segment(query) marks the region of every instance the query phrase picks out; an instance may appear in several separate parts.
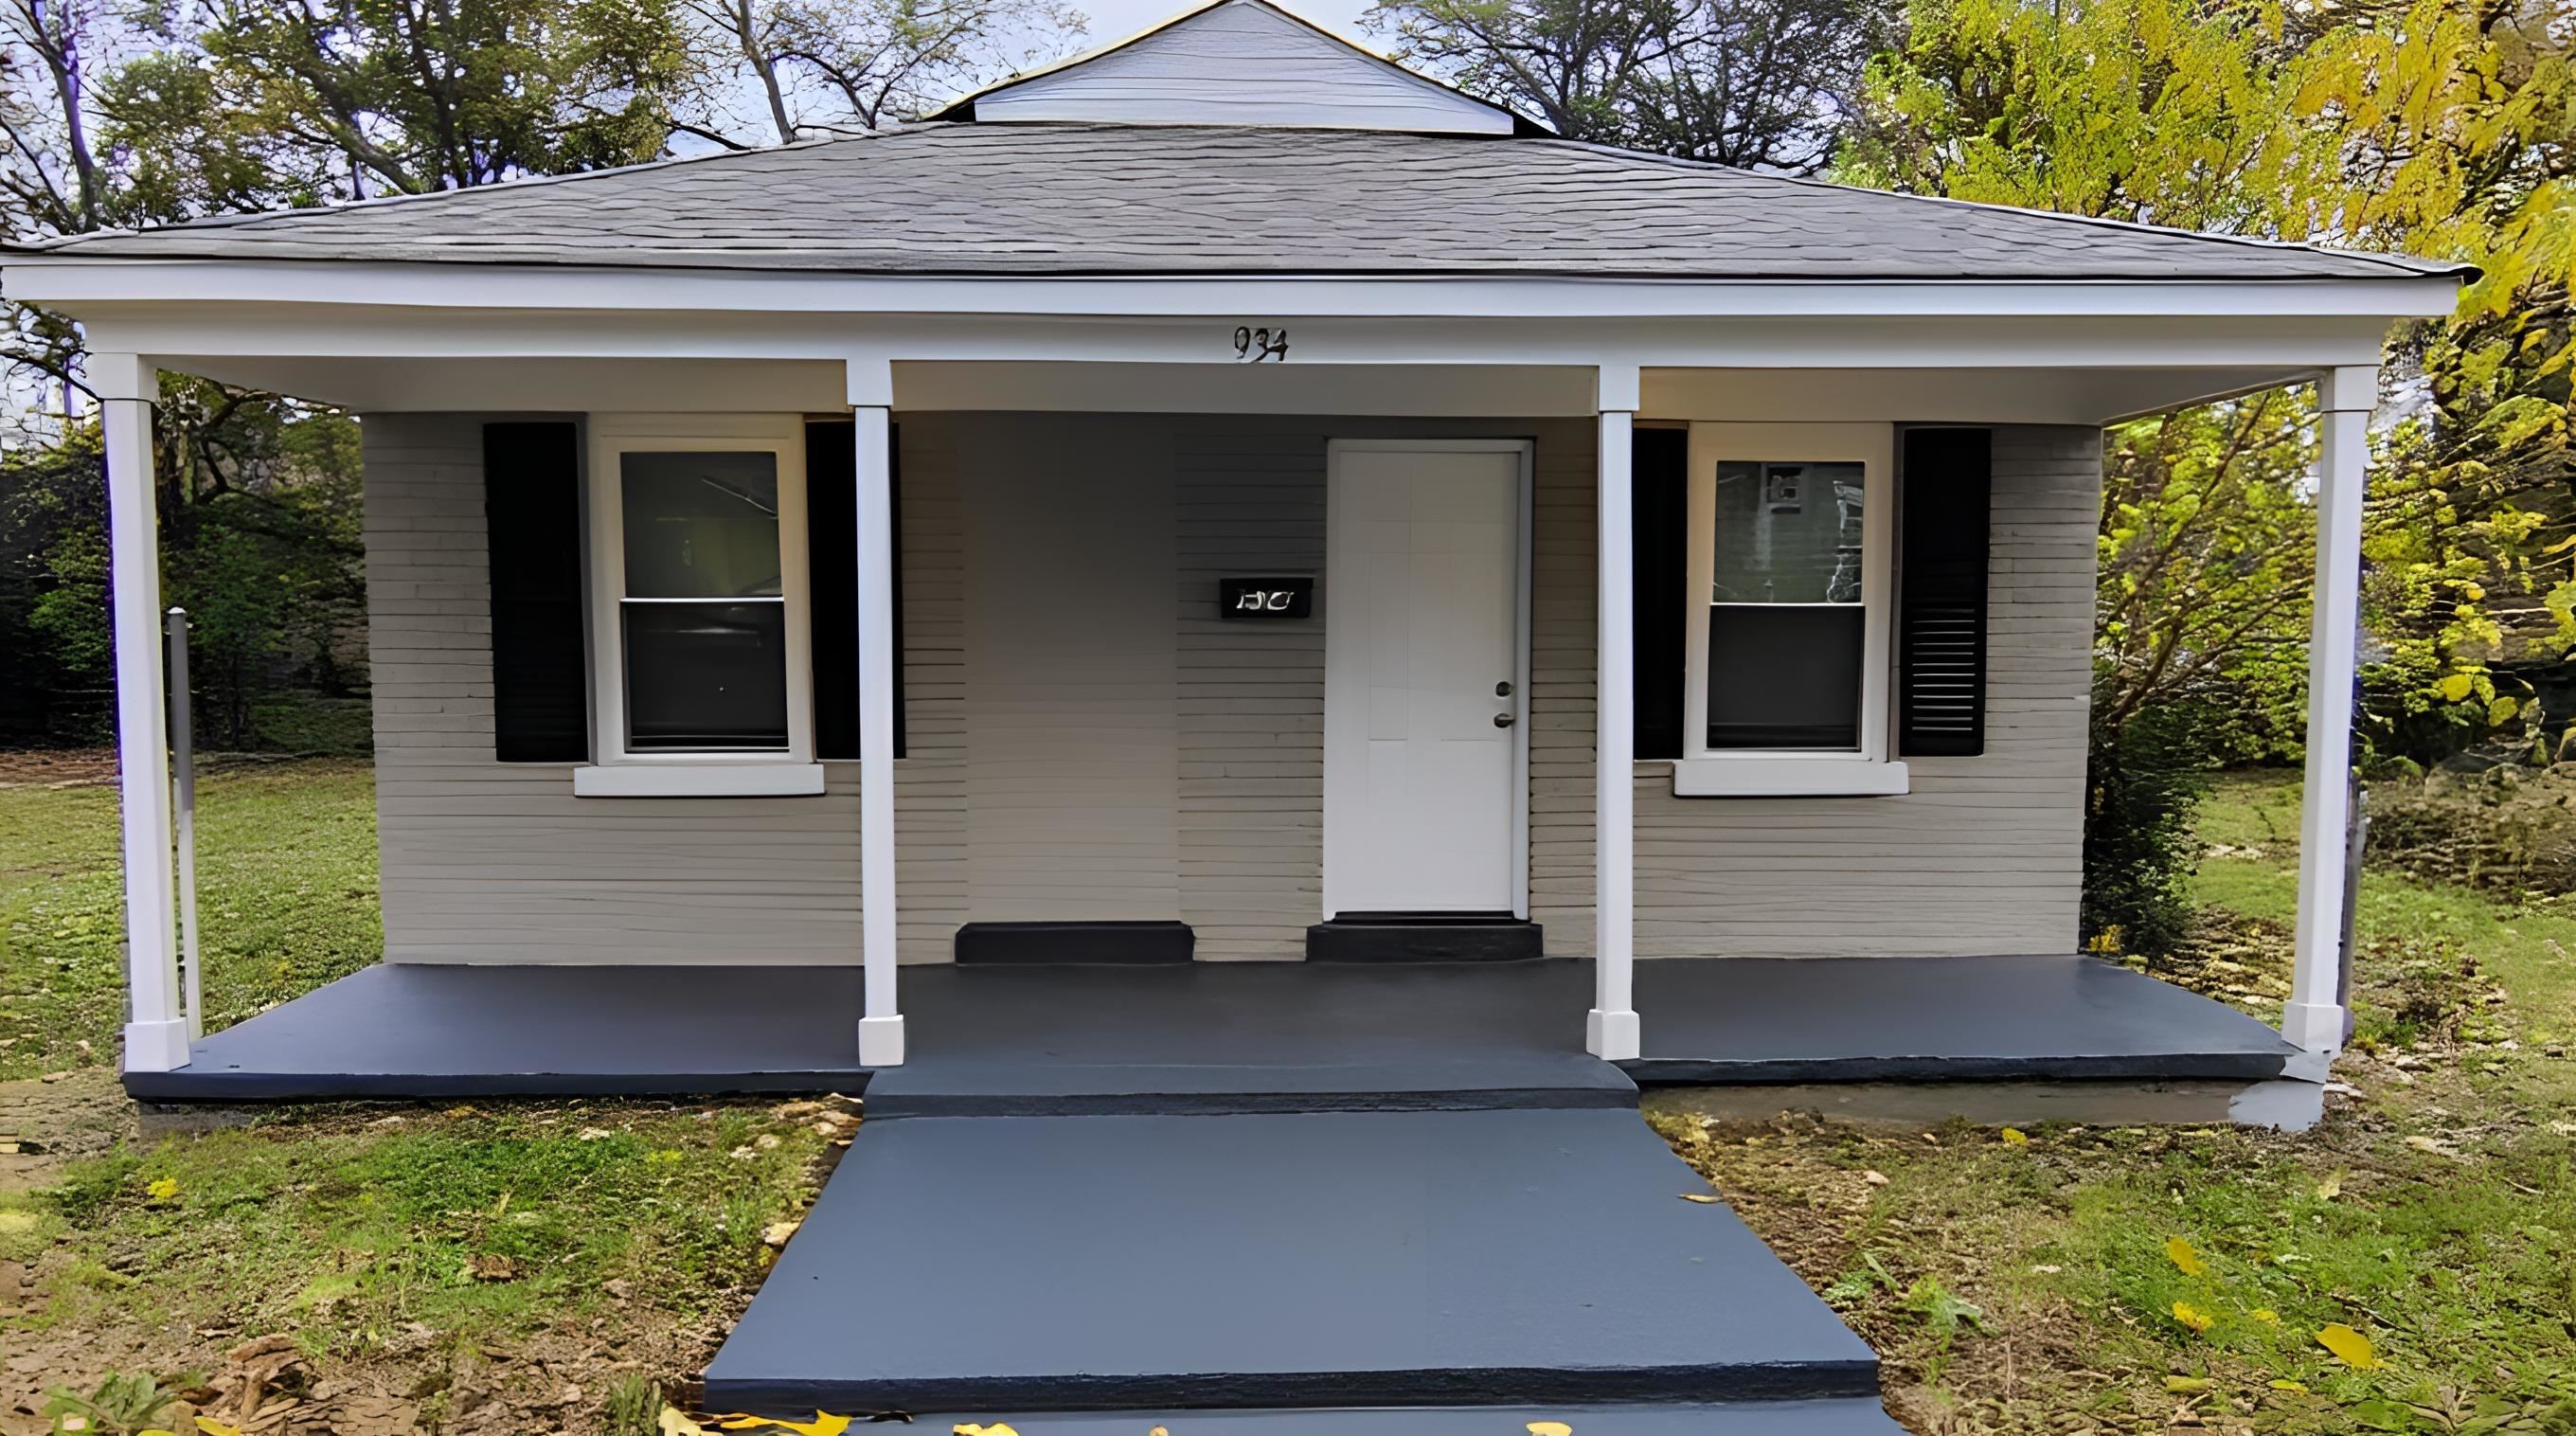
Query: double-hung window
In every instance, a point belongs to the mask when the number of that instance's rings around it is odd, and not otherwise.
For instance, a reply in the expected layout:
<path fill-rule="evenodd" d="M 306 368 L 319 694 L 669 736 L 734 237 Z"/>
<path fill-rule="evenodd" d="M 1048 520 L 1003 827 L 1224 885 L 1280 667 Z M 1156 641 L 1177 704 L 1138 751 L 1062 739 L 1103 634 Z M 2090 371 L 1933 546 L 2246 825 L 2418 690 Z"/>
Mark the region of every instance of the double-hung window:
<path fill-rule="evenodd" d="M 791 416 L 602 416 L 593 417 L 588 491 L 596 766 L 576 773 L 576 791 L 598 795 L 819 793 L 823 777 L 813 758 L 802 425 Z"/>
<path fill-rule="evenodd" d="M 1902 793 L 1906 769 L 1888 758 L 1889 652 L 1892 600 L 1892 427 L 1885 424 L 1693 424 L 1689 446 L 1687 632 L 1683 759 L 1676 765 L 1676 792 L 1690 796 Z"/>

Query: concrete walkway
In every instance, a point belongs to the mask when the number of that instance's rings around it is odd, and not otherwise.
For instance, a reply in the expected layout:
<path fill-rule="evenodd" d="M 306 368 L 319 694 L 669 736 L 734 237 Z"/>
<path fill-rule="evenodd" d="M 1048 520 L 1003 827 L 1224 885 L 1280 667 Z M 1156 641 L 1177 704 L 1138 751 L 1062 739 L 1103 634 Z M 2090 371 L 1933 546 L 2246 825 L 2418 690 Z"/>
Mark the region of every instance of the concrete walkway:
<path fill-rule="evenodd" d="M 942 1422 L 1007 1420 L 1023 1433 L 1140 1431 L 1159 1421 L 1197 1436 L 1287 1436 L 1287 1432 L 1518 1433 L 1531 1421 L 1564 1420 L 1589 1436 L 1707 1432 L 1754 1436 L 1894 1436 L 1878 1404 L 1875 1356 L 1719 1202 L 1643 1123 L 1627 1083 L 1603 1063 L 1550 1088 L 1499 1052 L 1500 1077 L 1465 1059 L 1448 1065 L 1446 1109 L 1335 1110 L 1339 1094 L 1299 1094 L 1278 1065 L 1245 1065 L 1236 1084 L 1287 1110 L 1213 1111 L 1221 1065 L 1197 1064 L 1166 1112 L 1140 1111 L 1139 1083 L 1113 1073 L 1117 1106 L 1095 1115 L 1067 1115 L 1064 1099 L 1105 1085 L 1081 1072 L 943 1091 L 929 1067 L 911 1070 L 897 1108 L 978 1115 L 885 1115 L 872 1088 L 869 1121 L 705 1377 L 709 1408 L 777 1413 L 904 1411 Z M 1009 1100 L 1027 1101 L 1037 1115 L 1000 1113 Z M 1628 1094 L 1607 1106 L 1605 1076 Z"/>

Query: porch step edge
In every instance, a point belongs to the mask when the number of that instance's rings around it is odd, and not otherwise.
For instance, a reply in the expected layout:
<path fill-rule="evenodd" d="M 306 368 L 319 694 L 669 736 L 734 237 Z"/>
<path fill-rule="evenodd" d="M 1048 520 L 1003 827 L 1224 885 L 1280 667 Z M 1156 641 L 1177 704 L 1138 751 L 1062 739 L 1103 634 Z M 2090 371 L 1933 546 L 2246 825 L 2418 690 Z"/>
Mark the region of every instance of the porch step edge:
<path fill-rule="evenodd" d="M 1679 1402 L 1707 1404 L 1873 1399 L 1880 1393 L 1876 1359 L 1631 1367 L 1506 1368 L 1473 1367 L 1409 1370 L 1137 1374 L 1109 1376 L 1073 1373 L 1003 1378 L 847 1379 L 728 1375 L 720 1355 L 705 1375 L 705 1402 L 711 1409 L 821 1411 L 899 1410 L 915 1414 L 971 1413 L 1006 1408 L 1070 1411 L 1122 1411 L 1165 1406 L 1189 1409 L 1431 1408 L 1531 1404 L 1597 1403 L 1622 1407 Z"/>
<path fill-rule="evenodd" d="M 1567 1423 L 1584 1436 L 1903 1436 L 1903 1431 L 1874 1396 L 1803 1400 L 1727 1402 L 1655 1402 L 1624 1405 L 1551 1403 L 1545 1406 L 1478 1405 L 1212 1409 L 1156 1407 L 1103 1411 L 1001 1409 L 948 1414 L 1054 1436 L 1127 1436 L 1155 1424 L 1185 1425 L 1189 1436 L 1487 1436 L 1523 1430 L 1535 1421 Z M 818 1407 L 781 1408 L 777 1414 L 802 1420 Z"/>

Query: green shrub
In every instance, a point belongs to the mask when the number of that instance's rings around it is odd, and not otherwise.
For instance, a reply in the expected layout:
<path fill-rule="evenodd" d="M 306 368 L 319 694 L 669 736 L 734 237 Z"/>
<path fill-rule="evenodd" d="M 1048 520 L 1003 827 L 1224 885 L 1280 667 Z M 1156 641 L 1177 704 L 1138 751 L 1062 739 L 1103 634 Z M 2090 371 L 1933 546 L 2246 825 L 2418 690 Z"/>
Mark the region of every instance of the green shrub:
<path fill-rule="evenodd" d="M 2096 720 L 2090 733 L 2083 855 L 2082 932 L 2088 947 L 2156 958 L 2167 954 L 2190 931 L 2194 911 L 2188 888 L 2198 851 L 2193 817 L 2211 778 L 2200 713 L 2184 705 L 2144 707 L 2116 726 Z"/>

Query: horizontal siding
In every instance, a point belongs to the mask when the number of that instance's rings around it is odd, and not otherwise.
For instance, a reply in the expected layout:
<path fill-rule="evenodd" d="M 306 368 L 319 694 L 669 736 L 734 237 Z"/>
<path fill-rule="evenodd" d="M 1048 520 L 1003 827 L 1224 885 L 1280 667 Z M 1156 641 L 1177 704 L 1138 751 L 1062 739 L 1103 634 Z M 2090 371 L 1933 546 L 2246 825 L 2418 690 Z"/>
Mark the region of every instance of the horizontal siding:
<path fill-rule="evenodd" d="M 1669 763 L 1639 763 L 1636 790 L 1636 944 L 1639 955 L 1806 956 L 2071 951 L 2076 942 L 2100 440 L 2090 428 L 2004 428 L 1995 433 L 1986 753 L 1978 757 L 1909 759 L 1912 792 L 1895 798 L 1683 799 L 1672 795 Z M 1555 952 L 1588 952 L 1592 919 L 1592 614 L 1596 584 L 1591 476 L 1562 468 L 1541 472 L 1537 578 L 1539 696 L 1552 707 L 1534 735 L 1533 815 L 1533 890 Z"/>
<path fill-rule="evenodd" d="M 1313 420 L 1181 419 L 1175 445 L 1178 569 L 1181 890 L 1184 917 L 1195 929 L 1198 955 L 1216 960 L 1302 957 L 1305 929 L 1320 917 L 1324 651 L 1325 427 Z M 1314 618 L 1294 622 L 1231 622 L 1218 616 L 1217 581 L 1225 575 L 1318 575 Z"/>
<path fill-rule="evenodd" d="M 1101 120 L 1132 123 L 1318 126 L 1509 135 L 1513 127 L 1510 116 L 1370 57 L 1334 39 L 1252 5 L 1231 5 L 1208 11 L 1088 61 L 1009 86 L 976 102 L 976 117 L 985 120 Z"/>
<path fill-rule="evenodd" d="M 368 415 L 363 421 L 371 659 L 381 676 L 374 699 L 378 816 L 387 958 L 397 961 L 678 963 L 682 962 L 855 963 L 859 928 L 855 768 L 831 766 L 824 796 L 796 799 L 659 801 L 573 798 L 568 766 L 494 762 L 488 573 L 483 516 L 480 415 Z"/>
<path fill-rule="evenodd" d="M 1533 912 L 1557 953 L 1591 948 L 1595 426 L 1585 419 L 1505 423 L 1313 418 L 914 414 L 900 419 L 907 754 L 897 773 L 900 951 L 905 962 L 945 961 L 965 920 L 1181 917 L 1208 959 L 1294 959 L 1320 912 L 1323 676 L 1330 575 L 1318 584 L 1317 618 L 1299 624 L 1228 624 L 1214 610 L 1221 575 L 1324 572 L 1326 443 L 1333 437 L 1511 437 L 1536 441 L 1530 865 Z M 366 420 L 369 572 L 388 953 L 398 960 L 855 962 L 857 956 L 856 765 L 831 764 L 822 798 L 756 800 L 574 800 L 565 768 L 494 763 L 478 418 L 373 415 Z M 2099 439 L 2090 430 L 2010 429 L 1997 434 L 1987 755 L 1913 761 L 1914 792 L 1896 799 L 1678 800 L 1662 763 L 1637 765 L 1638 948 L 1641 954 L 1798 955 L 2066 950 L 2074 941 Z M 1047 611 L 1031 588 L 1088 595 Z"/>

